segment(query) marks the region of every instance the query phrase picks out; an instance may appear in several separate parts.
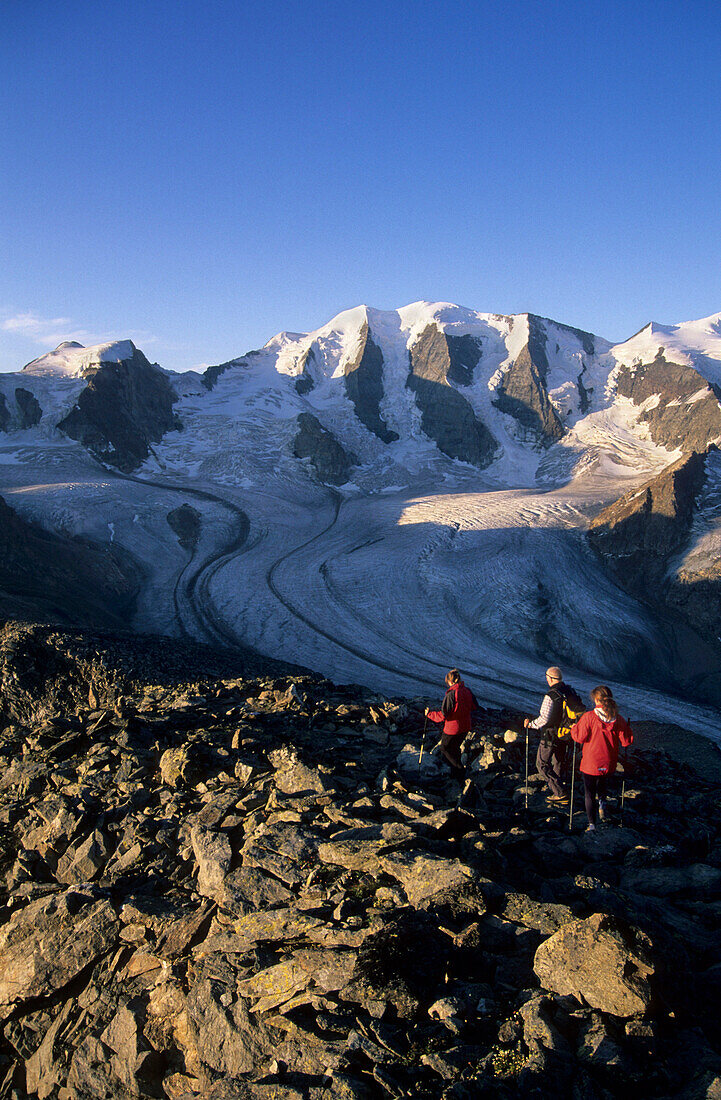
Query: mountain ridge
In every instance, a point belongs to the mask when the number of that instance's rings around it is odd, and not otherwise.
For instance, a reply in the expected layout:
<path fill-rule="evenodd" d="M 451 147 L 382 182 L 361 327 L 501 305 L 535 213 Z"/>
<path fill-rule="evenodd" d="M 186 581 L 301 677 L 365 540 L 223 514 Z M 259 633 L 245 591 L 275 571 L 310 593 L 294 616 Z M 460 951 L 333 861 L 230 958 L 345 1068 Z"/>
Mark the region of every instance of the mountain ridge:
<path fill-rule="evenodd" d="M 721 337 L 715 316 L 674 326 L 649 326 L 621 345 L 537 314 L 485 314 L 448 303 L 416 302 L 392 312 L 361 306 L 344 312 L 311 333 L 278 333 L 264 347 L 199 372 L 175 373 L 150 362 L 131 342 L 57 349 L 31 370 L 0 376 L 0 490 L 19 515 L 57 533 L 78 534 L 100 548 L 113 543 L 137 558 L 147 579 L 132 618 L 132 628 L 245 645 L 350 680 L 399 691 L 434 680 L 448 661 L 468 670 L 479 692 L 518 681 L 517 703 L 535 682 L 533 668 L 559 662 L 580 682 L 587 671 L 613 682 L 638 677 L 648 707 L 676 668 L 682 671 L 676 690 L 693 698 L 696 680 L 682 649 L 694 628 L 704 633 L 704 701 L 721 701 L 721 651 L 716 642 L 716 528 L 721 526 L 721 501 L 709 448 L 721 440 Z M 612 560 L 595 554 L 585 534 L 592 517 L 692 453 L 706 454 L 703 489 L 692 499 L 681 536 L 656 562 L 658 601 L 640 587 L 625 590 Z M 604 643 L 600 596 L 620 625 L 615 643 Z M 178 517 L 193 514 L 193 537 L 177 537 Z M 669 639 L 668 623 L 685 622 Z"/>

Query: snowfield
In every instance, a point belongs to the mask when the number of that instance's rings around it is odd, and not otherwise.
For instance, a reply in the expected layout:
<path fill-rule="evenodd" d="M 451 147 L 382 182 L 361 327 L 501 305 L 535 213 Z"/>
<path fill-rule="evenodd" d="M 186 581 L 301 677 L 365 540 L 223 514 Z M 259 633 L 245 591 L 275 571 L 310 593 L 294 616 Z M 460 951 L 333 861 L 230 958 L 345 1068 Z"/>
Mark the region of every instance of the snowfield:
<path fill-rule="evenodd" d="M 148 579 L 132 626 L 137 630 L 190 636 L 215 644 L 241 644 L 318 671 L 338 683 L 359 682 L 386 693 L 439 697 L 447 668 L 458 665 L 481 702 L 535 711 L 543 691 L 546 665 L 561 663 L 570 682 L 586 693 L 597 682 L 610 682 L 630 719 L 651 718 L 669 720 L 721 741 L 719 713 L 633 684 L 644 661 L 672 677 L 672 648 L 666 628 L 608 578 L 583 538 L 590 518 L 606 504 L 652 477 L 681 454 L 654 443 L 639 416 L 644 409 L 614 393 L 614 377 L 620 366 L 652 361 L 659 347 L 692 363 L 710 383 L 721 379 L 721 316 L 677 326 L 652 326 L 616 347 L 545 321 L 548 393 L 567 430 L 561 442 L 546 448 L 492 403 L 505 375 L 529 338 L 529 318 L 476 313 L 448 303 L 416 303 L 398 311 L 351 309 L 312 334 L 281 333 L 260 350 L 232 361 L 208 390 L 197 376 L 169 376 L 180 396 L 175 406 L 184 430 L 168 432 L 132 478 L 105 468 L 53 427 L 78 398 L 86 371 L 101 361 L 133 356 L 122 342 L 93 349 L 63 348 L 30 364 L 23 374 L 0 376 L 0 390 L 9 400 L 17 384 L 33 390 L 44 411 L 33 429 L 0 432 L 0 493 L 20 514 L 49 528 L 124 547 L 141 562 Z M 409 349 L 431 323 L 451 335 L 476 337 L 482 350 L 471 384 L 459 390 L 500 443 L 496 458 L 484 471 L 449 458 L 422 432 L 420 412 L 407 385 Z M 365 323 L 383 353 L 382 420 L 401 438 L 386 445 L 362 424 L 344 387 L 344 368 L 357 354 Z M 358 460 L 347 483 L 334 489 L 320 483 L 309 462 L 292 456 L 298 413 L 310 410 Z M 684 568 L 720 557 L 721 467 L 709 486 Z M 201 514 L 200 540 L 192 550 L 182 549 L 166 515 L 186 502 Z M 301 396 L 294 382 L 306 370 L 315 386 Z"/>

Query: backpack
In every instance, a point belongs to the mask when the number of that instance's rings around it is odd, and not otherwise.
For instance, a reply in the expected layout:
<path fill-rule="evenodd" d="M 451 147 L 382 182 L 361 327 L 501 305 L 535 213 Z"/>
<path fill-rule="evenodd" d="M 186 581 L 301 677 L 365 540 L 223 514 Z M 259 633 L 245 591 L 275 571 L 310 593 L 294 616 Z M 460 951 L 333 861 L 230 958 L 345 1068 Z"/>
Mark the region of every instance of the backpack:
<path fill-rule="evenodd" d="M 561 717 L 557 731 L 557 738 L 561 740 L 569 740 L 571 727 L 580 719 L 587 709 L 580 697 L 572 688 L 567 687 L 567 696 L 561 698 Z"/>

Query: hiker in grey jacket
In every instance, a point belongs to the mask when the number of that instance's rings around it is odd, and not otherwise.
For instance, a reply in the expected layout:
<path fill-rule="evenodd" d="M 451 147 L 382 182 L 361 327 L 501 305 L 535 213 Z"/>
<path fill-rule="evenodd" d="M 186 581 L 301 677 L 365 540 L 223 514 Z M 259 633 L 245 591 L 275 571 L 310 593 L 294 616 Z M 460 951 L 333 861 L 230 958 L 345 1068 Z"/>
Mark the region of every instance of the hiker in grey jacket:
<path fill-rule="evenodd" d="M 525 719 L 524 724 L 526 728 L 542 731 L 536 759 L 536 769 L 546 780 L 549 790 L 548 801 L 558 804 L 568 804 L 569 799 L 563 785 L 566 756 L 566 742 L 558 739 L 558 730 L 562 722 L 564 698 L 577 698 L 576 691 L 563 682 L 563 674 L 559 667 L 554 666 L 545 671 L 548 690 L 542 701 L 539 715 L 534 719 Z"/>

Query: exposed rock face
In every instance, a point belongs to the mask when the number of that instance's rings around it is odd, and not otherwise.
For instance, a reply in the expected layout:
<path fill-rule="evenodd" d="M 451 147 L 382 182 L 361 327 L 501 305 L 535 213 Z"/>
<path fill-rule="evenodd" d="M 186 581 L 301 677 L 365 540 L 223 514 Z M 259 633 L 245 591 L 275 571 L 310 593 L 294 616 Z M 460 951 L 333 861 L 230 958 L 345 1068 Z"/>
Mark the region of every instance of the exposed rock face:
<path fill-rule="evenodd" d="M 625 367 L 618 373 L 616 392 L 631 399 L 636 406 L 653 397 L 658 401 L 640 414 L 640 420 L 647 424 L 653 440 L 671 450 L 680 448 L 686 451 L 704 451 L 709 444 L 721 440 L 721 407 L 719 395 L 697 371 L 690 366 L 669 362 L 665 358 L 660 348 L 654 361 L 631 368 Z"/>
<path fill-rule="evenodd" d="M 191 551 L 195 549 L 200 535 L 202 517 L 200 512 L 187 502 L 180 507 L 169 512 L 167 516 L 167 522 L 178 537 L 179 544 L 186 550 Z"/>
<path fill-rule="evenodd" d="M 534 431 L 546 446 L 558 441 L 563 436 L 563 425 L 548 396 L 546 385 L 548 362 L 546 351 L 546 334 L 541 319 L 529 315 L 529 340 L 509 369 L 504 375 L 494 403 L 500 411 L 512 416 L 525 428 Z"/>
<path fill-rule="evenodd" d="M 486 714 L 466 744 L 473 781 L 457 807 L 457 784 L 400 776 L 394 766 L 408 743 L 419 750 L 424 701 L 382 700 L 359 688 L 340 688 L 306 673 L 254 678 L 259 658 L 220 654 L 164 639 L 127 639 L 5 629 L 0 658 L 5 723 L 0 723 L 0 1062 L 4 1092 L 47 1099 L 154 1098 L 213 1100 L 374 1100 L 397 1097 L 613 1095 L 634 1086 L 640 1095 L 660 1098 L 706 1087 L 721 1050 L 717 1005 L 721 951 L 713 918 L 721 901 L 721 874 L 713 859 L 721 832 L 718 781 L 678 770 L 663 753 L 642 754 L 643 790 L 626 775 L 626 826 L 585 836 L 547 808 L 542 777 L 529 777 L 529 811 L 516 812 L 524 796 L 524 743 L 503 741 L 511 714 Z"/>
<path fill-rule="evenodd" d="M 357 416 L 365 426 L 385 443 L 393 442 L 399 438 L 396 433 L 388 429 L 380 414 L 380 403 L 383 397 L 383 357 L 380 348 L 374 343 L 368 323 L 362 325 L 360 347 L 355 359 L 347 363 L 344 370 L 346 391 L 354 405 Z"/>
<path fill-rule="evenodd" d="M 704 482 L 704 454 L 694 453 L 678 460 L 641 488 L 633 490 L 598 514 L 591 523 L 588 533 L 589 543 L 603 559 L 621 586 L 637 594 L 656 594 L 666 575 L 670 557 L 681 549 L 688 538 L 695 502 Z"/>
<path fill-rule="evenodd" d="M 473 382 L 473 373 L 482 356 L 482 343 L 477 339 L 470 336 L 459 337 L 446 334 L 436 325 L 428 325 L 411 349 L 412 375 L 429 381 L 441 383 L 451 382 L 458 385 L 467 386 Z"/>
<path fill-rule="evenodd" d="M 18 426 L 22 429 L 27 429 L 32 427 L 40 422 L 42 415 L 42 410 L 40 405 L 33 393 L 22 387 L 18 387 L 15 391 L 15 397 L 19 413 L 18 422 Z"/>
<path fill-rule="evenodd" d="M 596 914 L 587 919 L 567 924 L 540 945 L 534 959 L 534 969 L 543 986 L 560 994 L 581 997 L 592 1007 L 615 1016 L 626 1017 L 645 1012 L 651 1001 L 649 978 L 653 976 L 655 968 L 650 955 L 650 944 L 647 938 L 621 925 L 614 919 L 603 914 Z"/>
<path fill-rule="evenodd" d="M 207 368 L 203 374 L 203 384 L 207 389 L 212 391 L 221 375 L 230 368 L 245 361 L 241 359 L 221 364 L 216 364 Z"/>
<path fill-rule="evenodd" d="M 7 431 L 10 423 L 10 413 L 7 407 L 6 399 L 4 394 L 0 393 L 0 431 Z"/>
<path fill-rule="evenodd" d="M 703 573 L 672 572 L 673 560 L 688 544 L 697 503 L 705 482 L 708 456 L 694 453 L 679 460 L 641 488 L 630 492 L 597 515 L 589 526 L 588 540 L 615 580 L 625 590 L 649 603 L 670 619 L 679 642 L 675 673 L 679 689 L 698 699 L 718 704 L 721 700 L 721 566 L 715 561 Z"/>
<path fill-rule="evenodd" d="M 472 383 L 474 372 L 482 357 L 482 344 L 480 340 L 470 335 L 458 336 L 446 334 L 446 339 L 450 360 L 447 376 L 449 381 L 458 385 L 467 386 Z"/>
<path fill-rule="evenodd" d="M 176 397 L 168 378 L 159 368 L 152 366 L 138 349 L 134 349 L 133 359 L 117 362 L 105 362 L 91 375 L 74 408 L 58 426 L 68 436 L 79 441 L 97 458 L 127 473 L 138 467 L 150 455 L 152 442 L 159 442 L 166 432 L 179 429 L 181 425 L 172 408 Z"/>
<path fill-rule="evenodd" d="M 666 595 L 666 602 L 707 638 L 716 639 L 721 638 L 721 561 L 717 561 L 701 573 L 697 572 L 692 573 L 682 570 L 674 577 L 669 579 Z"/>
<path fill-rule="evenodd" d="M 316 362 L 314 348 L 310 346 L 304 355 L 301 364 L 302 369 L 300 375 L 296 378 L 295 387 L 298 394 L 303 395 L 311 391 L 315 387 L 315 382 L 312 373 L 312 367 Z"/>
<path fill-rule="evenodd" d="M 299 431 L 294 440 L 293 451 L 295 457 L 303 459 L 309 458 L 321 481 L 339 485 L 349 480 L 353 459 L 345 450 L 332 433 L 323 427 L 314 415 L 302 412 L 298 417 Z"/>
<path fill-rule="evenodd" d="M 25 521 L 0 498 L 0 618 L 61 623 L 65 625 L 124 626 L 131 616 L 142 579 L 140 571 L 129 556 L 115 547 L 101 547 L 83 539 L 57 535 Z"/>
<path fill-rule="evenodd" d="M 477 419 L 471 406 L 448 382 L 451 377 L 467 386 L 472 379 L 472 371 L 480 356 L 477 342 L 468 337 L 463 338 L 449 337 L 436 326 L 429 324 L 411 350 L 411 366 L 407 385 L 414 393 L 421 412 L 421 424 L 424 432 L 437 443 L 440 450 L 451 457 L 482 467 L 489 465 L 497 448 L 497 442 L 484 424 Z"/>

